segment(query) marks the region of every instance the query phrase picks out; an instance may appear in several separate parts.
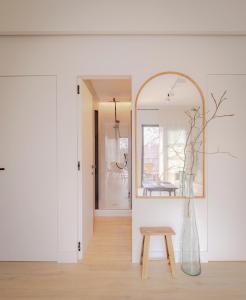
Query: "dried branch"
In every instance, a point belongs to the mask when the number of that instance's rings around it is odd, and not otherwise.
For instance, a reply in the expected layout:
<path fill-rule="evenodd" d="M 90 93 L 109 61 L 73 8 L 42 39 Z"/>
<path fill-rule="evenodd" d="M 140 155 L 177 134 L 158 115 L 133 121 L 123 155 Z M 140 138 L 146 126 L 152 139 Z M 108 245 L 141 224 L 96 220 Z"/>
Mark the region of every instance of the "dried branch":
<path fill-rule="evenodd" d="M 198 160 L 198 154 L 203 153 L 200 149 L 203 143 L 200 139 L 203 134 L 208 126 L 214 119 L 218 118 L 233 117 L 235 114 L 221 114 L 221 110 L 223 103 L 227 100 L 226 95 L 227 91 L 225 90 L 219 99 L 217 100 L 213 94 L 213 93 L 210 94 L 214 104 L 214 108 L 211 112 L 210 117 L 206 118 L 205 123 L 200 127 L 198 123 L 204 116 L 200 111 L 200 107 L 196 108 L 192 108 L 191 110 L 185 112 L 186 116 L 188 117 L 189 127 L 188 133 L 185 144 L 184 149 L 184 158 L 183 175 L 185 172 L 193 175 L 195 166 Z M 237 158 L 229 152 L 217 150 L 216 152 L 205 153 L 210 154 L 226 154 L 234 158 Z M 190 155 L 189 160 L 189 166 L 188 163 L 188 154 Z M 209 111 L 204 114 L 209 115 Z M 199 132 L 194 132 L 196 128 Z"/>
<path fill-rule="evenodd" d="M 216 115 L 216 118 L 227 117 L 232 117 L 235 115 L 233 114 L 225 114 L 223 115 Z"/>
<path fill-rule="evenodd" d="M 197 150 L 194 152 L 201 154 L 211 155 L 220 154 L 224 154 L 229 156 L 235 159 L 239 158 L 238 157 L 234 155 L 230 152 L 226 151 L 221 151 L 219 150 L 211 152 L 205 151 L 201 151 Z"/>

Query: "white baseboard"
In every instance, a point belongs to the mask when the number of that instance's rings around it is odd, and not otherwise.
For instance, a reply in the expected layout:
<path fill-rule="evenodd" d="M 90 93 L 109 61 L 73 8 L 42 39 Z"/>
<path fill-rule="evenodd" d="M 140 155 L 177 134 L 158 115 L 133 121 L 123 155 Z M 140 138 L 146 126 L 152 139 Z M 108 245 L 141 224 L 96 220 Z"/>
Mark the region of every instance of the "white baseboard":
<path fill-rule="evenodd" d="M 57 262 L 60 263 L 77 263 L 78 260 L 77 256 L 77 252 L 75 251 L 58 251 L 58 255 Z"/>
<path fill-rule="evenodd" d="M 77 263 L 78 260 L 77 253 L 76 251 L 59 251 L 58 253 L 58 257 L 57 262 L 60 263 Z M 163 251 L 161 250 L 151 250 L 149 256 L 150 259 L 162 259 L 164 258 Z M 201 262 L 204 263 L 208 263 L 208 252 L 206 251 L 201 251 L 200 254 Z M 175 259 L 176 263 L 179 263 L 180 261 L 180 251 L 175 251 Z M 135 263 L 139 263 L 139 258 L 137 258 L 135 257 L 132 262 Z"/>
<path fill-rule="evenodd" d="M 152 259 L 157 259 L 164 258 L 163 251 L 159 250 L 153 250 L 151 251 L 150 252 L 149 258 L 150 257 Z M 200 258 L 202 263 L 207 263 L 208 261 L 208 253 L 205 251 L 201 251 L 200 254 Z M 177 264 L 178 263 L 180 262 L 181 252 L 179 251 L 174 251 L 175 256 L 175 260 Z"/>
<path fill-rule="evenodd" d="M 94 211 L 94 215 L 97 216 L 130 216 L 132 215 L 132 211 L 131 210 L 121 209 L 123 210 L 118 209 L 108 210 L 97 209 Z"/>
<path fill-rule="evenodd" d="M 163 251 L 161 250 L 151 250 L 149 256 L 150 259 L 154 259 L 158 260 L 159 259 L 163 259 L 164 257 Z M 202 263 L 208 263 L 208 252 L 206 251 L 201 251 L 200 254 L 200 258 Z M 181 254 L 180 251 L 174 251 L 175 257 L 175 262 L 177 263 L 181 262 L 180 261 Z M 138 263 L 140 262 L 139 257 L 133 257 L 133 263 Z"/>

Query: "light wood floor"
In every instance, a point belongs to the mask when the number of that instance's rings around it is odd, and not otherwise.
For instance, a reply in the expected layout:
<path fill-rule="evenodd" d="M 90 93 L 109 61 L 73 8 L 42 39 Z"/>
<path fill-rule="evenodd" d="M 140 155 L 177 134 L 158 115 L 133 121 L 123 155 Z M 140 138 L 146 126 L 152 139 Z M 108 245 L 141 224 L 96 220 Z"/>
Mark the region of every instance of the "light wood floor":
<path fill-rule="evenodd" d="M 90 245 L 84 261 L 78 264 L 34 263 L 0 263 L 0 299 L 23 299 L 27 300 L 34 299 L 84 300 L 88 299 L 93 300 L 153 300 L 157 299 L 176 300 L 210 299 L 227 300 L 246 300 L 246 263 L 214 263 L 204 264 L 202 275 L 198 277 L 190 277 L 183 274 L 177 265 L 177 279 L 172 278 L 166 265 L 159 262 L 152 262 L 149 269 L 149 280 L 141 281 L 139 265 L 131 264 L 131 224 L 129 218 L 115 218 L 108 220 L 104 218 L 96 218 L 94 237 Z"/>

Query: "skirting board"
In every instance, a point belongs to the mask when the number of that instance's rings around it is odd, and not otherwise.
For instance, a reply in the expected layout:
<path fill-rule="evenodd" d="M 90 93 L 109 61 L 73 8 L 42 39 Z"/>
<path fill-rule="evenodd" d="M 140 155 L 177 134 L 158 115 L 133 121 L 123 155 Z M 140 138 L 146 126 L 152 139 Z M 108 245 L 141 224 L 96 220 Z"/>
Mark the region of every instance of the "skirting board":
<path fill-rule="evenodd" d="M 75 251 L 58 251 L 58 255 L 57 262 L 60 263 L 77 263 L 78 261 L 77 252 Z"/>
<path fill-rule="evenodd" d="M 122 209 L 121 211 L 120 209 L 108 210 L 97 209 L 94 211 L 94 215 L 97 216 L 130 216 L 132 215 L 132 211 L 130 210 Z"/>
<path fill-rule="evenodd" d="M 149 258 L 155 260 L 162 259 L 164 258 L 163 251 L 159 250 L 151 250 L 149 256 Z M 208 263 L 208 252 L 206 251 L 201 251 L 200 254 L 200 258 L 202 263 Z M 181 262 L 180 261 L 181 254 L 180 251 L 174 251 L 175 257 L 175 262 L 177 263 Z M 139 263 L 139 258 L 133 257 L 133 263 Z"/>
<path fill-rule="evenodd" d="M 159 259 L 164 257 L 163 254 L 163 252 L 159 250 L 155 251 L 156 250 L 152 250 L 149 255 L 150 259 Z M 202 263 L 207 263 L 208 261 L 208 253 L 204 251 L 201 251 L 200 254 L 200 258 Z M 176 263 L 180 262 L 181 252 L 179 251 L 174 251 L 175 259 Z"/>
<path fill-rule="evenodd" d="M 75 251 L 59 251 L 58 256 L 57 262 L 60 263 L 77 263 L 78 261 L 77 252 Z M 164 258 L 163 253 L 161 250 L 152 250 L 150 253 L 149 258 L 159 260 L 157 259 L 162 259 Z M 203 263 L 208 263 L 208 252 L 206 251 L 201 251 L 200 255 L 202 264 Z M 180 262 L 180 251 L 175 251 L 175 259 L 176 263 Z M 133 263 L 139 263 L 139 259 L 133 259 Z"/>

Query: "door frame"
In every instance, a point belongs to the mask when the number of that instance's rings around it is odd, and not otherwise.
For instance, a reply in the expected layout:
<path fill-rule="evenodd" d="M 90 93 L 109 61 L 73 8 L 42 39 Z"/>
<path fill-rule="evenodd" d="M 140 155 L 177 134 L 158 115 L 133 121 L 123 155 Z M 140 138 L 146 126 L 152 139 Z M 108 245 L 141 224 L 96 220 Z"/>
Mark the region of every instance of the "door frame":
<path fill-rule="evenodd" d="M 82 123 L 81 112 L 83 109 L 83 105 L 81 89 L 81 83 L 83 82 L 87 85 L 85 82 L 88 78 L 84 76 L 77 76 L 77 170 L 78 174 L 77 179 L 77 216 L 78 220 L 77 225 L 78 226 L 77 231 L 77 260 L 81 260 L 85 255 L 84 250 L 84 244 L 85 242 L 83 234 L 83 189 L 82 185 L 83 179 L 83 158 L 82 156 L 83 142 L 81 138 L 82 136 Z M 93 201 L 94 206 L 95 205 L 95 201 Z M 93 119 L 94 117 L 94 111 L 93 113 Z M 94 212 L 95 207 L 92 211 Z M 92 96 L 95 96 L 92 94 L 91 92 Z M 93 125 L 94 127 L 94 120 Z M 94 198 L 94 192 L 93 195 Z M 93 135 L 94 137 L 94 132 Z M 93 217 L 94 219 L 94 214 Z"/>
<path fill-rule="evenodd" d="M 82 185 L 81 183 L 83 178 L 82 174 L 82 170 L 83 166 L 81 162 L 82 160 L 81 153 L 83 140 L 82 142 L 81 137 L 81 112 L 80 114 L 82 108 L 81 103 L 81 81 L 96 79 L 129 79 L 133 80 L 131 75 L 77 75 L 76 83 L 77 89 L 77 98 L 76 96 L 77 101 L 76 105 L 77 113 L 77 157 L 78 164 L 80 161 L 80 168 L 77 172 L 77 231 L 77 260 L 81 260 L 84 256 L 82 242 L 83 244 L 83 210 L 82 212 L 83 206 L 83 200 Z M 132 102 L 131 115 L 131 144 L 133 147 L 133 127 L 132 116 L 133 104 Z M 132 174 L 134 169 L 131 167 L 131 189 L 133 185 L 133 178 Z M 133 161 L 132 155 L 134 152 L 132 149 L 131 154 L 131 161 Z M 133 194 L 131 192 L 131 198 L 133 198 Z M 95 207 L 94 208 L 94 218 L 95 216 Z M 97 99 L 93 93 L 91 94 Z M 132 94 L 131 96 L 131 102 L 132 100 Z M 95 205 L 95 200 L 93 204 Z M 133 167 L 133 162 L 132 165 Z"/>
<path fill-rule="evenodd" d="M 82 250 L 83 249 L 81 246 L 83 239 L 83 233 L 82 229 L 83 223 L 83 214 L 82 207 L 83 203 L 82 194 L 82 170 L 81 165 L 82 157 L 81 152 L 82 154 L 82 142 L 81 137 L 82 133 L 81 122 L 81 111 L 82 107 L 81 100 L 80 88 L 82 79 L 82 76 L 77 76 L 76 86 L 77 86 L 76 108 L 77 110 L 77 218 L 78 222 L 77 227 L 77 260 L 81 260 L 82 259 L 84 254 Z"/>

